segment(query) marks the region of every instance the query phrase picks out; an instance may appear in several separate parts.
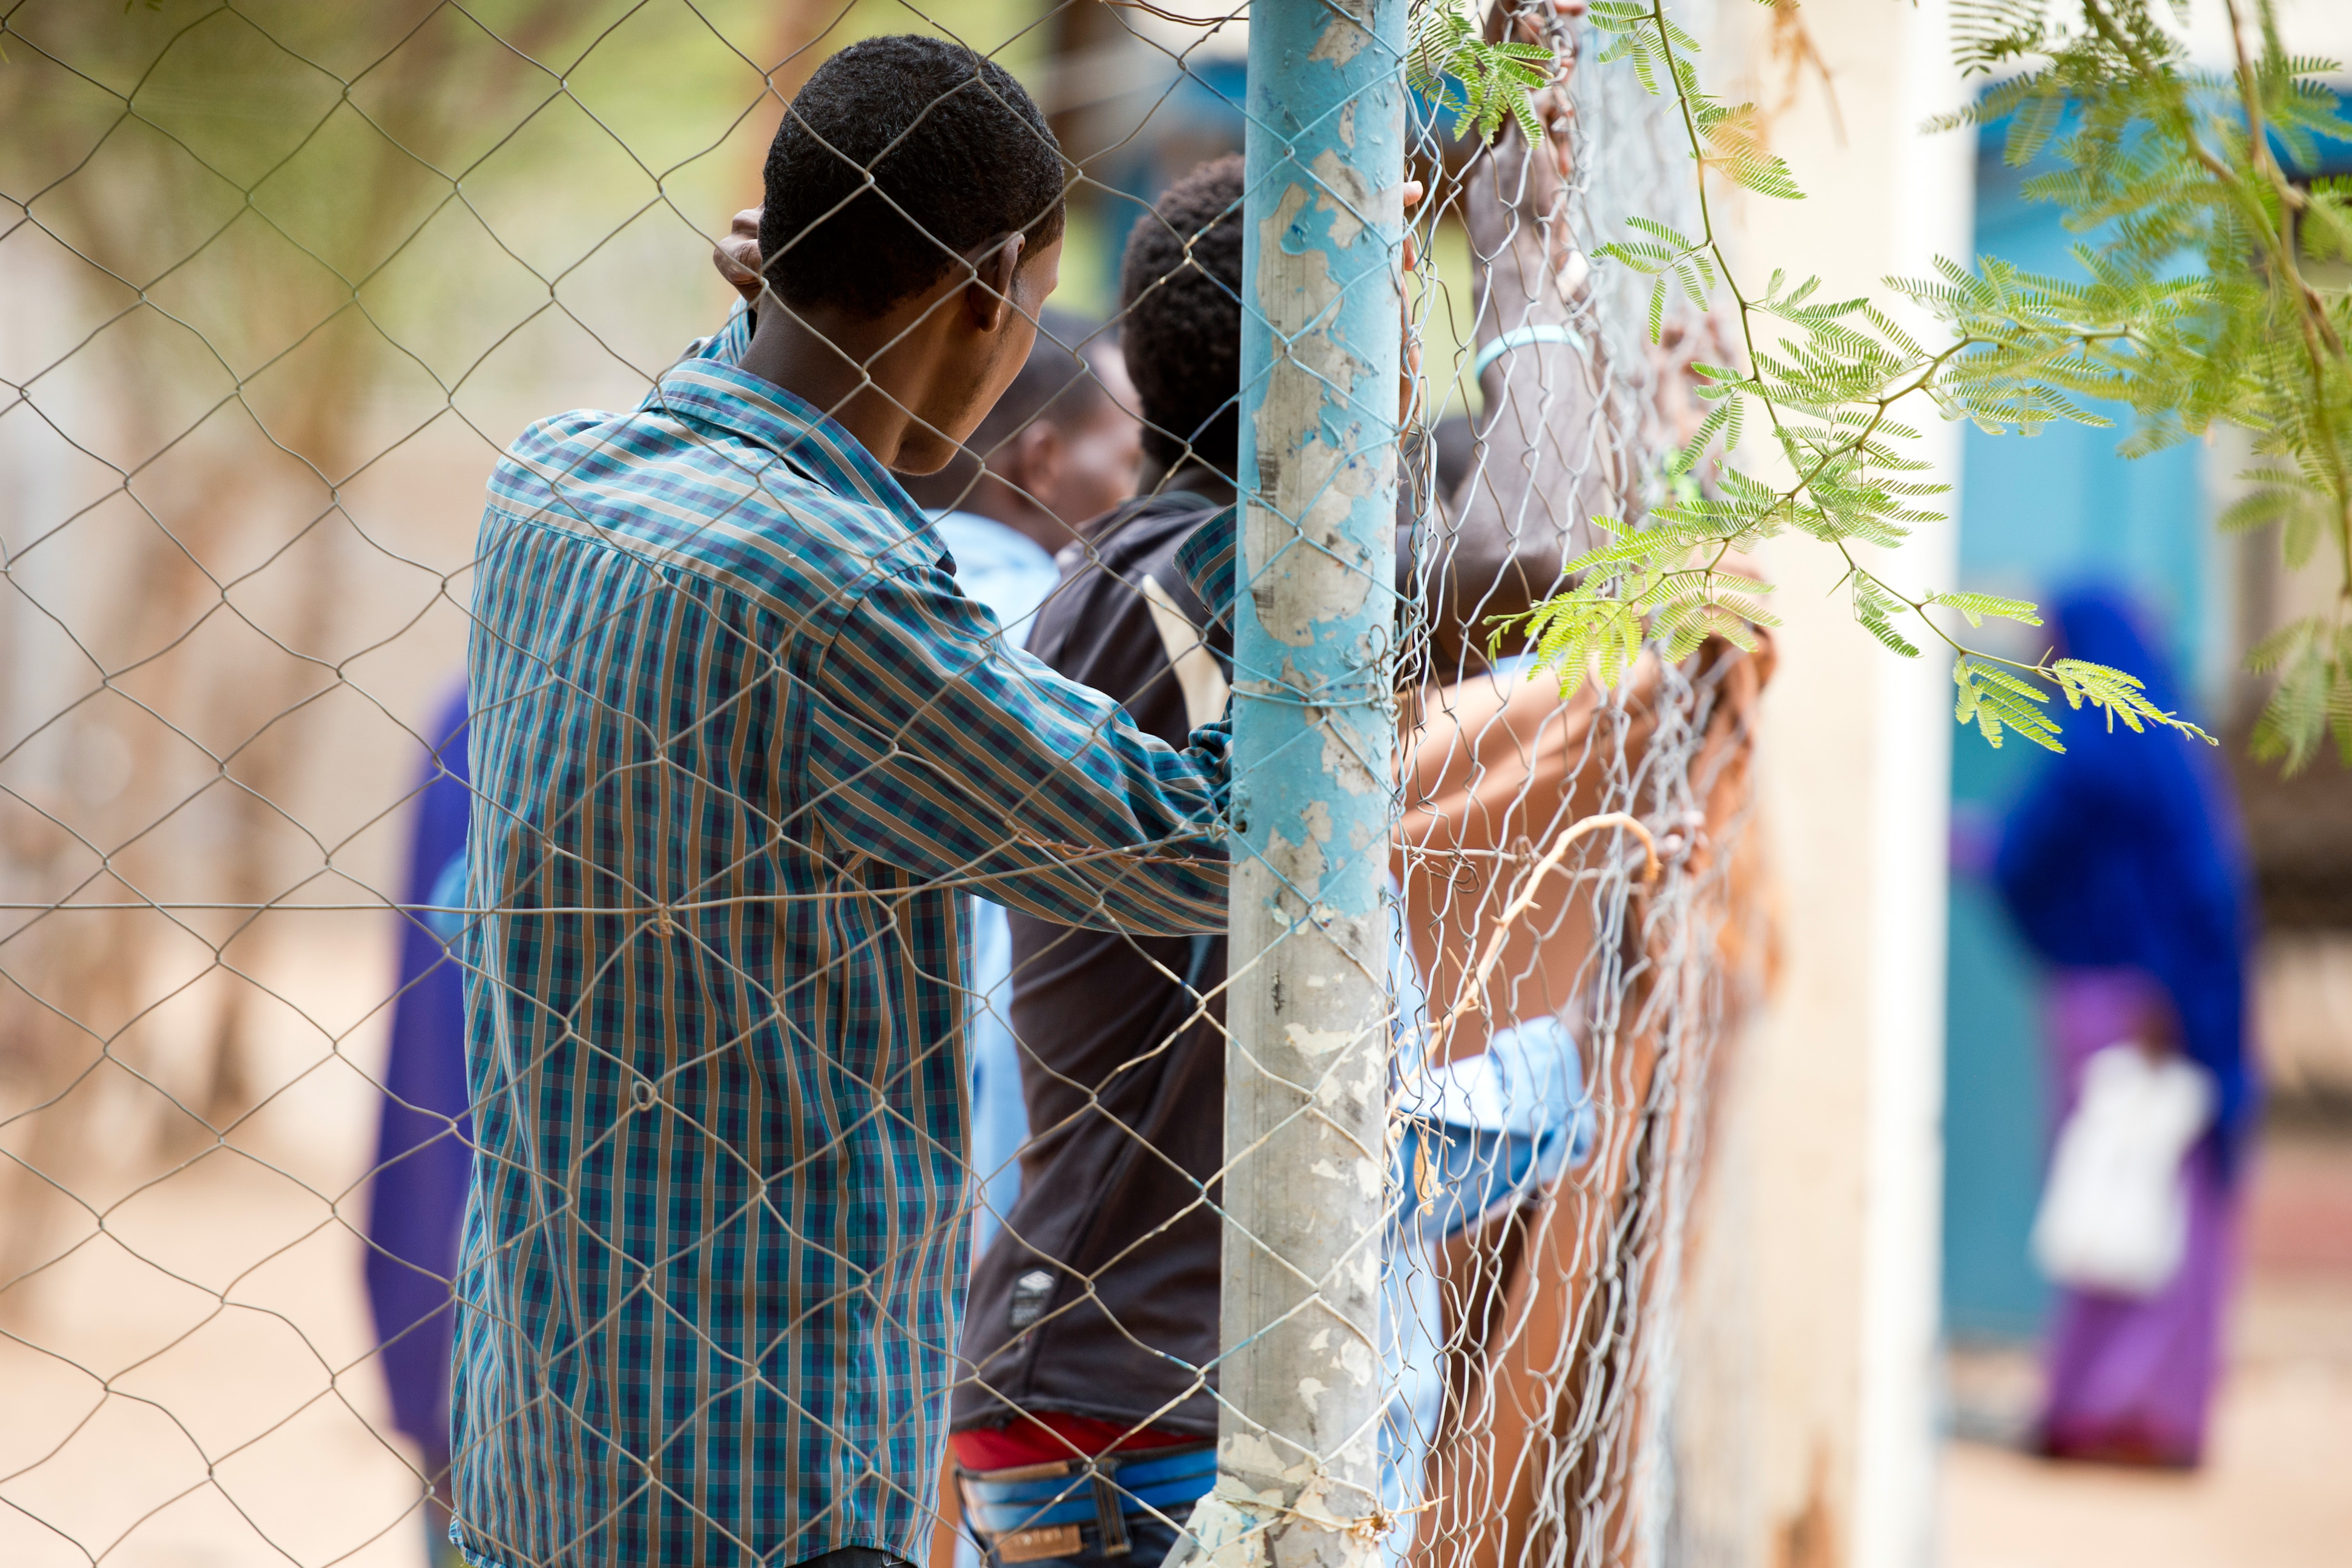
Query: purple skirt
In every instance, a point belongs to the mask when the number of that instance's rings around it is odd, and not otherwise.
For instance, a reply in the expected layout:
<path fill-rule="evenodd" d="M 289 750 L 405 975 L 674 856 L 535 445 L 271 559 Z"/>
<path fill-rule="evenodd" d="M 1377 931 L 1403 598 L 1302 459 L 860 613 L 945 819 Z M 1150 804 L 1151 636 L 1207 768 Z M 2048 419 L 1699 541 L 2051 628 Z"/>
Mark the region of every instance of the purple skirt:
<path fill-rule="evenodd" d="M 2224 1174 L 2215 1142 L 2210 1137 L 2194 1147 L 2186 1163 L 2189 1216 L 2185 1259 L 2176 1277 L 2153 1297 L 2133 1300 L 2063 1287 L 2059 1291 L 2046 1352 L 2047 1399 L 2042 1425 L 2042 1446 L 2053 1457 L 2152 1466 L 2193 1467 L 2201 1459 L 2209 1413 L 2220 1373 L 2225 1303 L 2234 1278 L 2239 1195 Z M 2062 1121 L 2075 1105 L 2084 1065 L 2092 1053 L 2131 1035 L 2155 986 L 2136 972 L 2062 970 L 2053 984 L 2048 1011 L 2057 1104 Z"/>

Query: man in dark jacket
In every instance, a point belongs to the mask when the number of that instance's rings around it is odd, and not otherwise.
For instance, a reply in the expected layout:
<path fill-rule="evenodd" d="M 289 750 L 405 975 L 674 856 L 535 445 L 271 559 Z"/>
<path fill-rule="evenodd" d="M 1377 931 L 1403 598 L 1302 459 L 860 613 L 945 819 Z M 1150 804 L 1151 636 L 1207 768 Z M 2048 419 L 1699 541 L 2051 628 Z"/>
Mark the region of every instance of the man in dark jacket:
<path fill-rule="evenodd" d="M 1024 1048 L 1024 1085 L 1032 1138 L 1024 1153 L 1023 1195 L 975 1270 L 961 1349 L 972 1371 L 956 1391 L 951 1445 L 961 1470 L 985 1492 L 993 1475 L 1121 1451 L 1120 1491 L 1166 1494 L 1156 1512 L 1181 1521 L 1213 1470 L 1214 1401 L 1203 1372 L 1217 1353 L 1220 1227 L 1207 1187 L 1223 1159 L 1223 937 L 1144 939 L 1014 920 L 1013 1031 Z M 1229 535 L 1237 417 L 1242 164 L 1234 156 L 1202 166 L 1169 191 L 1134 229 L 1122 266 L 1122 346 L 1145 417 L 1145 493 L 1092 525 L 1034 626 L 1028 650 L 1057 671 L 1090 670 L 1146 733 L 1187 726 L 1189 712 L 1223 710 L 1231 628 L 1178 563 L 1179 550 L 1213 522 Z M 1167 1523 L 1107 1498 L 1095 1518 L 992 1530 L 967 1484 L 966 1512 L 1002 1563 L 1088 1557 L 1124 1538 L 1138 1563 L 1154 1563 L 1174 1541 Z"/>

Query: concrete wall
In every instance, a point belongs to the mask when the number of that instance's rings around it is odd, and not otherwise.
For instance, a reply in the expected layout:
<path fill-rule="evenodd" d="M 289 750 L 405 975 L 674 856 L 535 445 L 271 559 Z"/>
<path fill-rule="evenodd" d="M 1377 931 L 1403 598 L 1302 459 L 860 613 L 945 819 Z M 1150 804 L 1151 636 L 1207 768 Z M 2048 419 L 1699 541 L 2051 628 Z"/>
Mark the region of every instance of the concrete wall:
<path fill-rule="evenodd" d="M 1840 566 L 1822 546 L 1795 538 L 1771 547 L 1781 665 L 1768 700 L 1762 808 L 1779 883 L 1783 962 L 1773 1003 L 1737 1054 L 1696 1229 L 1676 1424 L 1678 1558 L 1684 1568 L 1748 1563 L 1778 1568 L 1909 1568 L 1933 1561 L 1937 1534 L 1937 1291 L 1948 777 L 1952 746 L 1983 744 L 1951 725 L 1948 658 L 1902 661 L 1876 648 L 1830 591 Z M 1822 275 L 1824 298 L 1884 293 L 1884 276 L 1925 274 L 1932 256 L 1969 254 L 1974 135 L 1923 132 L 1925 120 L 1963 102 L 1969 90 L 1949 68 L 1949 0 L 1807 0 L 1797 16 L 1830 80 L 1795 53 L 1787 16 L 1763 7 L 1727 7 L 1702 66 L 1706 86 L 1769 110 L 1770 140 L 1810 195 L 1795 205 L 1738 197 L 1731 207 L 1744 277 Z M 2344 55 L 2352 13 L 2337 0 L 2286 0 L 2281 19 L 2296 48 Z M 1947 527 L 1922 531 L 1888 573 L 1914 591 L 1950 582 L 1957 542 Z M 1946 479 L 1958 481 L 1959 431 L 1915 410 Z M 2217 58 L 2227 46 L 2217 6 L 2200 2 L 2190 32 L 2200 58 Z M 2301 990 L 2317 997 L 2319 963 L 2301 954 Z"/>
<path fill-rule="evenodd" d="M 1767 701 L 1762 805 L 1781 900 L 1783 962 L 1774 1002 L 1740 1054 L 1727 1137 L 1701 1223 L 1709 1247 L 1695 1279 L 1692 1379 L 1729 1378 L 1748 1433 L 1747 1475 L 1720 1482 L 1749 1497 L 1744 1551 L 1724 1539 L 1713 1555 L 1781 1568 L 1909 1568 L 1932 1557 L 1935 1513 L 1937 1283 L 1947 776 L 1952 732 L 1948 658 L 1899 659 L 1871 642 L 1831 588 L 1843 567 L 1826 547 L 1795 537 L 1770 547 L 1781 663 Z M 1825 298 L 1884 292 L 1884 275 L 1923 275 L 1936 253 L 1966 256 L 1970 225 L 1970 138 L 1923 133 L 1922 121 L 1963 100 L 1948 66 L 1948 10 L 1938 1 L 1808 0 L 1801 16 L 1831 74 L 1835 109 L 1808 69 L 1789 90 L 1789 58 L 1773 51 L 1774 12 L 1748 6 L 1727 12 L 1709 61 L 1712 85 L 1775 110 L 1769 138 L 1810 195 L 1793 205 L 1745 197 L 1734 206 L 1741 268 L 1759 287 L 1774 268 L 1822 277 Z M 1886 570 L 1914 592 L 1949 583 L 1954 538 L 1948 526 L 1924 530 Z M 1958 435 L 1923 408 L 1911 415 L 1948 479 L 1957 465 Z"/>

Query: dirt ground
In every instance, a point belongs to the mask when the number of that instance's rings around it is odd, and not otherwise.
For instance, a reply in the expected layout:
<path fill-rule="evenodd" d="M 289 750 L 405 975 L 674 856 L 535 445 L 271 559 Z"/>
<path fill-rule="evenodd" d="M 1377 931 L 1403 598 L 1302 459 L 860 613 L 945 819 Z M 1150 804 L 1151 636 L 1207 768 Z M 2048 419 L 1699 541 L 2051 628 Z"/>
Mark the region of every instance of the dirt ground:
<path fill-rule="evenodd" d="M 2031 1357 L 1982 1352 L 1956 1356 L 1953 1383 L 1960 1428 L 1978 1437 L 1951 1444 L 1944 1468 L 1944 1568 L 2089 1568 L 2112 1563 L 2139 1568 L 2344 1568 L 2352 1563 L 2352 1139 L 2303 1133 L 2273 1138 L 2257 1170 L 2248 1227 L 2247 1283 L 2234 1311 L 2230 1371 L 2221 1394 L 2207 1467 L 2193 1475 L 2159 1475 L 2042 1461 L 1994 1439 L 2016 1436 L 2036 1393 Z"/>
<path fill-rule="evenodd" d="M 53 1237 L 66 1255 L 0 1304 L 0 1568 L 243 1568 L 259 1563 L 419 1568 L 425 1558 L 420 1483 L 401 1444 L 383 1436 L 383 1396 L 360 1287 L 362 1178 L 373 1143 L 376 971 L 322 952 L 272 980 L 293 1001 L 261 1072 L 270 1103 L 209 1153 L 100 1160 L 72 1183 L 81 1205 Z M 2249 1227 L 2249 1283 L 2235 1317 L 2232 1362 L 2206 1471 L 2179 1478 L 2048 1465 L 1990 1441 L 1954 1443 L 1944 1473 L 1945 1568 L 2352 1568 L 2352 1139 L 2274 1138 L 2260 1161 Z M 1956 1363 L 1954 1389 L 1967 1431 L 2015 1437 L 2032 1409 L 2032 1362 L 2013 1352 Z M 129 1089 L 95 1081 L 85 1130 L 94 1150 L 142 1148 Z"/>
<path fill-rule="evenodd" d="M 258 1020 L 255 1079 L 267 1103 L 208 1152 L 155 1146 L 152 1093 L 120 1069 L 93 1073 L 73 1093 L 91 1102 L 68 1106 L 87 1154 L 58 1176 L 75 1200 L 46 1233 L 58 1261 L 0 1297 L 0 1568 L 420 1568 L 425 1551 L 421 1482 L 388 1427 L 362 1286 L 362 1175 L 374 1148 L 383 973 L 375 946 L 359 942 L 284 953 L 268 978 L 277 1006 Z"/>

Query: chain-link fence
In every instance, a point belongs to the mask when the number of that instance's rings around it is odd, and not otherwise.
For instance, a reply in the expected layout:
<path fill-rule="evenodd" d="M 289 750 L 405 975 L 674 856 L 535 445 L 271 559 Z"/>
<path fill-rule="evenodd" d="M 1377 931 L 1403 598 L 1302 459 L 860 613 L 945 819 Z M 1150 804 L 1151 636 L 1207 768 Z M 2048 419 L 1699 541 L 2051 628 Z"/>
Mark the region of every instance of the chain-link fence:
<path fill-rule="evenodd" d="M 1688 165 L 1630 68 L 1581 58 L 1575 7 L 1466 16 L 1552 52 L 1544 146 L 1459 126 L 1446 95 L 1408 89 L 1402 0 L 1228 12 L 1139 4 L 292 5 L 19 3 L 0 18 L 0 1562 L 412 1563 L 460 1547 L 481 1564 L 789 1563 L 858 1547 L 923 1561 L 1391 1559 L 1457 1568 L 1672 1557 L 1677 1285 L 1717 1075 L 1759 966 L 1759 875 L 1743 847 L 1753 706 L 1770 661 L 1722 646 L 1569 695 L 1497 626 L 1559 584 L 1562 564 L 1664 494 L 1704 320 L 1649 331 L 1645 289 L 1591 256 L 1635 211 L 1672 221 Z"/>

